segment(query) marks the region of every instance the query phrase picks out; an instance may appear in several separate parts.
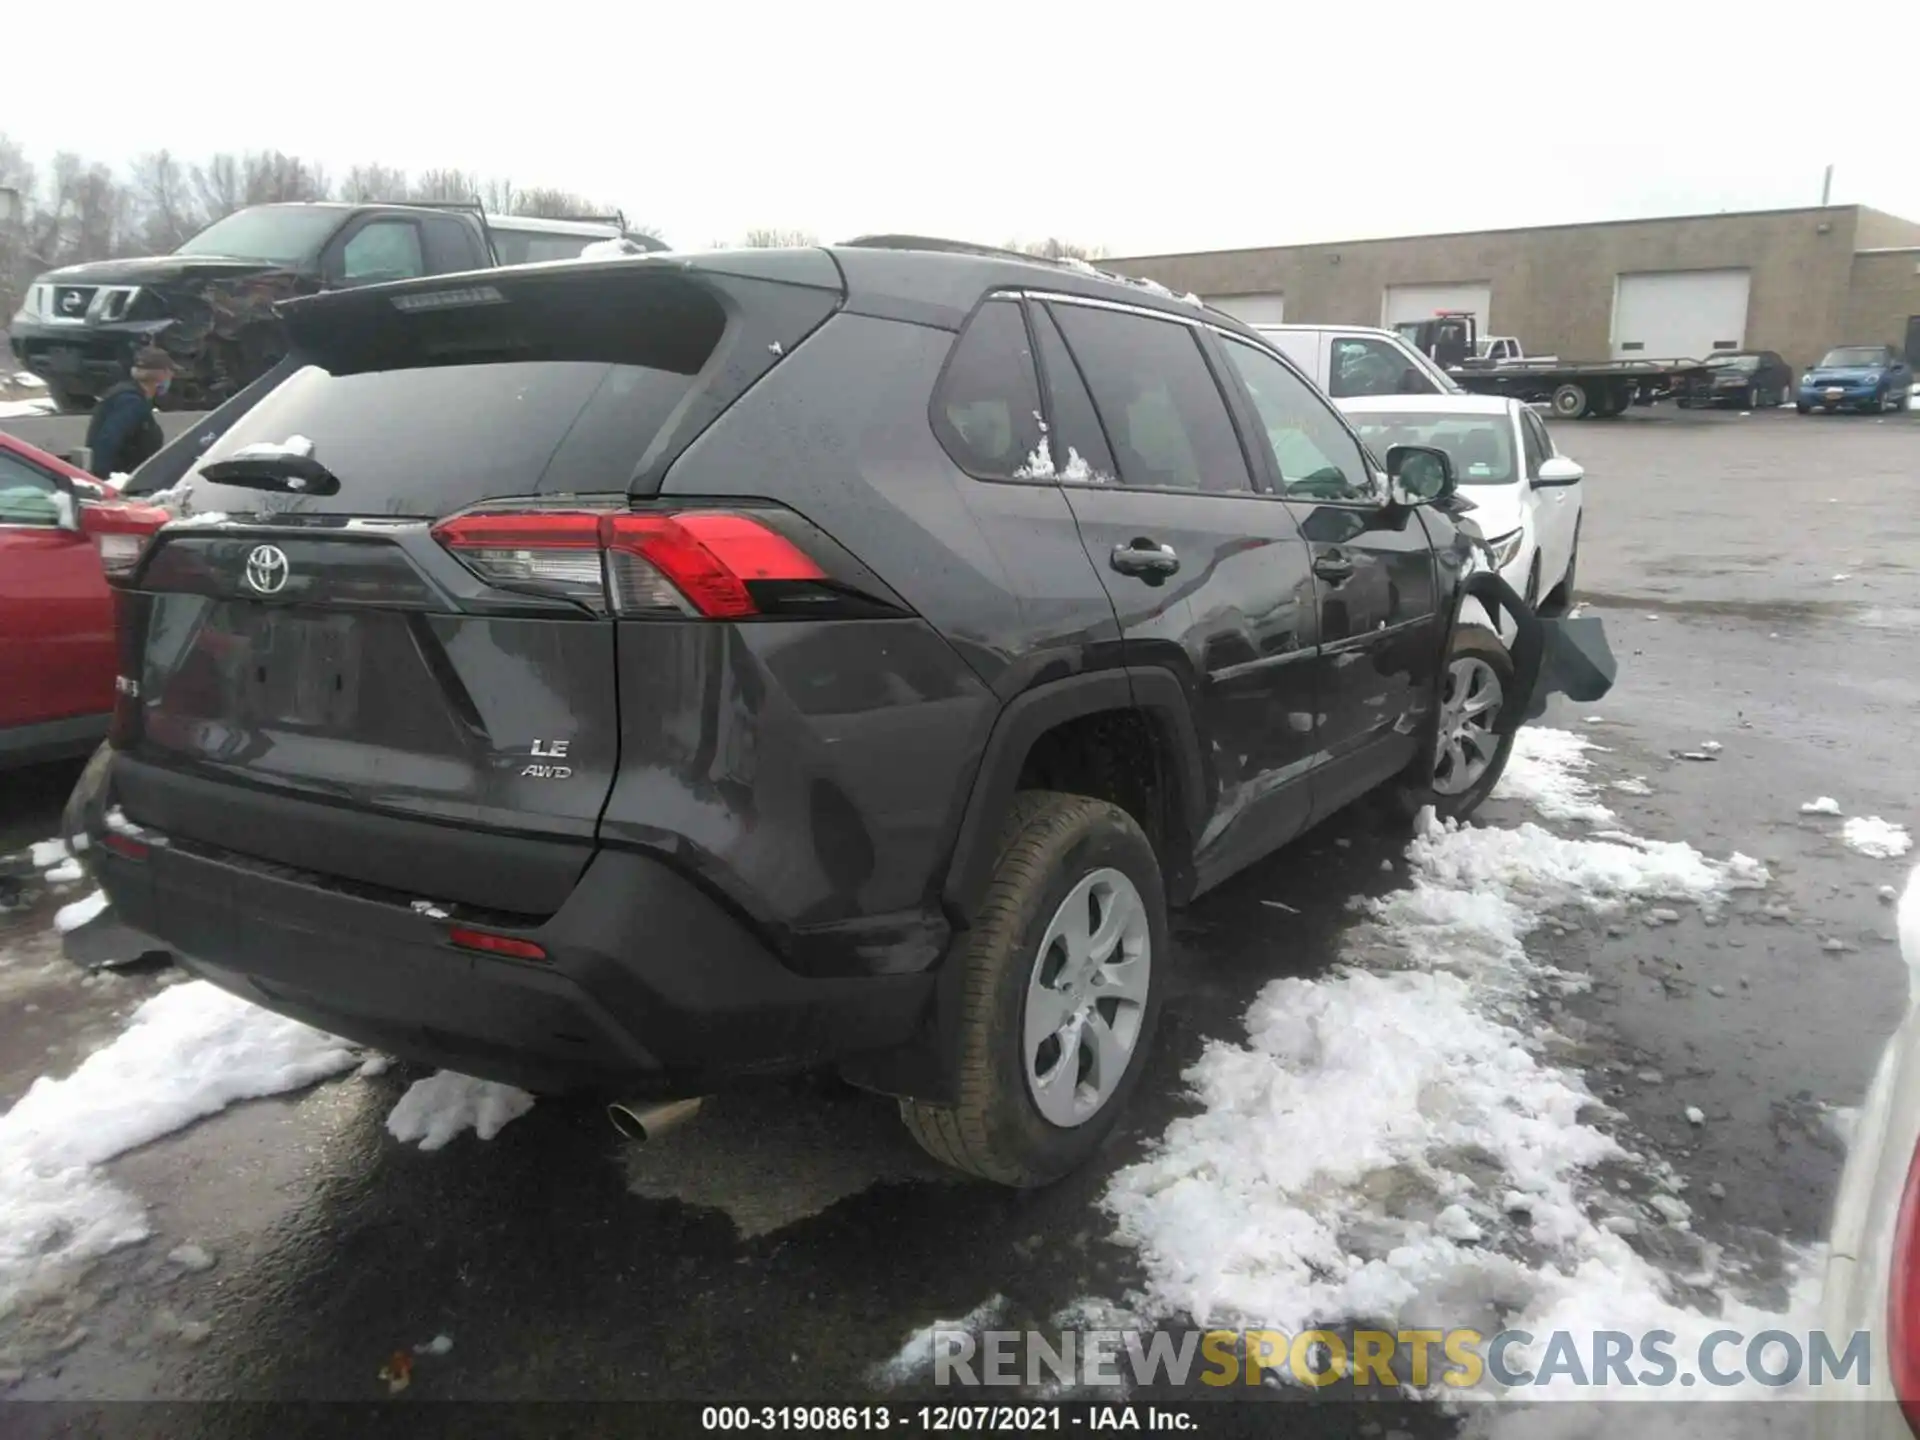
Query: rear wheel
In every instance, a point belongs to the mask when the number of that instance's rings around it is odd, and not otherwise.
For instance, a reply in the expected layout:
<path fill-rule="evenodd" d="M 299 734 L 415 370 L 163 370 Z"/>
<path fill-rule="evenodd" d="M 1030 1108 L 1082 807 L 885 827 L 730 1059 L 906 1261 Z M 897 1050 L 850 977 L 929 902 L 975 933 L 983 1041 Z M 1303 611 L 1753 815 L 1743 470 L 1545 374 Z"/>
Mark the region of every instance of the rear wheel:
<path fill-rule="evenodd" d="M 1554 417 L 1565 419 L 1579 418 L 1587 414 L 1589 409 L 1589 397 L 1585 388 L 1578 384 L 1568 382 L 1557 387 L 1551 396 L 1550 407 Z"/>
<path fill-rule="evenodd" d="M 959 966 L 959 1097 L 951 1107 L 903 1099 L 901 1117 L 918 1143 L 942 1164 L 1012 1186 L 1035 1186 L 1057 1179 L 1085 1161 L 1111 1131 L 1139 1078 L 1158 1021 L 1168 949 L 1162 878 L 1153 849 L 1132 817 L 1111 803 L 1082 796 L 1034 790 L 1018 795 L 1002 833 L 999 863 L 974 925 L 946 963 Z"/>

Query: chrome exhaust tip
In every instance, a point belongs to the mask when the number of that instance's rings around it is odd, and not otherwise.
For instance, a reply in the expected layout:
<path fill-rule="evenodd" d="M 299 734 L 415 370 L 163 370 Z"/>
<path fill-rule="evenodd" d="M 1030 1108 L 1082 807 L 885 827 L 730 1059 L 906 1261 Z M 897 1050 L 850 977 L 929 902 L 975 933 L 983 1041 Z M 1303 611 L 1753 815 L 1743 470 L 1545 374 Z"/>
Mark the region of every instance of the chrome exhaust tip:
<path fill-rule="evenodd" d="M 608 1105 L 608 1115 L 616 1131 L 624 1138 L 636 1143 L 652 1142 L 695 1116 L 703 1104 L 703 1096 L 658 1102 L 618 1101 Z"/>

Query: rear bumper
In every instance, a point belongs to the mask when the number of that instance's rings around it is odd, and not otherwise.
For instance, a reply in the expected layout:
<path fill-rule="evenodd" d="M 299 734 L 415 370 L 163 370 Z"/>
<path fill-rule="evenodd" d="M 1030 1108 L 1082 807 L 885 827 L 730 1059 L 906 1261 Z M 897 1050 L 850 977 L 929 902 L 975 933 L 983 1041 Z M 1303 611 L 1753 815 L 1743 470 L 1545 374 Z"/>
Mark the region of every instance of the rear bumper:
<path fill-rule="evenodd" d="M 618 1090 L 631 1095 L 700 1093 L 748 1075 L 798 1071 L 908 1041 L 932 998 L 933 973 L 835 978 L 803 977 L 784 967 L 750 929 L 680 874 L 645 855 L 601 850 L 557 913 L 534 928 L 510 932 L 544 948 L 542 963 L 475 953 L 451 945 L 446 920 L 233 855 L 156 837 L 145 860 L 131 860 L 98 844 L 104 826 L 88 817 L 89 863 L 111 901 L 113 920 L 173 952 L 182 967 L 264 1007 L 400 1057 L 543 1091 Z M 98 813 L 77 796 L 81 814 Z"/>

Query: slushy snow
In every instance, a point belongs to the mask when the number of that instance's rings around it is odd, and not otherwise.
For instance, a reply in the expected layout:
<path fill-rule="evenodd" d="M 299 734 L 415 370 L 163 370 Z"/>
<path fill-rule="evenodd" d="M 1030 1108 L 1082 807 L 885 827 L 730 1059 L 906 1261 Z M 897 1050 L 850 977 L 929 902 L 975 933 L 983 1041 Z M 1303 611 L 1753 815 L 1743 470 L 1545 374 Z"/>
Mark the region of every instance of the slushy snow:
<path fill-rule="evenodd" d="M 357 1058 L 346 1042 L 249 1004 L 201 980 L 172 986 L 152 996 L 134 1013 L 125 1031 L 62 1079 L 43 1077 L 0 1120 L 0 1313 L 7 1312 L 26 1288 L 55 1281 L 60 1269 L 144 1238 L 151 1232 L 142 1203 L 97 1173 L 100 1164 L 245 1099 L 286 1092 L 350 1068 Z"/>
<path fill-rule="evenodd" d="M 1841 838 L 1848 847 L 1866 856 L 1882 859 L 1898 858 L 1909 851 L 1912 842 L 1907 830 L 1901 825 L 1873 816 L 1848 818 L 1843 824 Z"/>
<path fill-rule="evenodd" d="M 104 891 L 96 890 L 90 894 L 59 909 L 54 916 L 54 925 L 58 933 L 65 934 L 95 919 L 107 909 L 109 903 Z"/>
<path fill-rule="evenodd" d="M 1794 1276 L 1797 1322 L 1761 1312 L 1722 1284 L 1714 1304 L 1697 1308 L 1628 1239 L 1686 1218 L 1670 1198 L 1683 1182 L 1663 1163 L 1630 1153 L 1601 1123 L 1609 1114 L 1578 1073 L 1553 1059 L 1558 1037 L 1539 1015 L 1539 1000 L 1584 982 L 1528 958 L 1524 939 L 1558 912 L 1608 913 L 1654 899 L 1718 909 L 1734 890 L 1767 884 L 1766 868 L 1742 854 L 1715 861 L 1685 844 L 1647 840 L 1613 829 L 1570 840 L 1528 822 L 1510 830 L 1440 824 L 1427 811 L 1407 852 L 1411 886 L 1366 903 L 1337 969 L 1325 978 L 1273 980 L 1251 1006 L 1244 1043 L 1213 1041 L 1186 1074 L 1202 1110 L 1174 1122 L 1146 1158 L 1115 1175 L 1103 1201 L 1146 1269 L 1147 1313 L 1210 1325 L 1301 1328 L 1350 1322 L 1520 1328 L 1540 1337 L 1526 1361 L 1532 1369 L 1553 1332 L 1571 1331 L 1588 1355 L 1594 1329 L 1674 1330 L 1680 1355 L 1714 1329 L 1805 1328 L 1812 1263 Z M 1542 730 L 1528 743 L 1515 792 L 1545 813 L 1587 820 L 1595 808 L 1584 741 Z M 1667 1201 L 1637 1201 L 1589 1178 L 1602 1160 L 1635 1167 Z M 1698 1246 L 1689 1282 L 1714 1288 L 1718 1252 Z M 1528 1392 L 1529 1400 L 1587 1394 L 1569 1386 Z"/>
<path fill-rule="evenodd" d="M 385 1124 L 391 1136 L 404 1143 L 418 1143 L 421 1150 L 430 1151 L 442 1148 L 463 1131 L 471 1128 L 480 1140 L 490 1140 L 509 1122 L 530 1110 L 535 1097 L 512 1086 L 443 1070 L 414 1083 L 395 1105 Z"/>
<path fill-rule="evenodd" d="M 1592 789 L 1584 778 L 1591 764 L 1587 753 L 1600 749 L 1572 731 L 1524 726 L 1518 733 L 1506 767 L 1494 791 L 1495 797 L 1523 800 L 1546 819 L 1578 820 L 1594 824 L 1612 824 L 1616 814 L 1593 797 Z"/>
<path fill-rule="evenodd" d="M 892 1358 L 872 1368 L 870 1377 L 874 1383 L 884 1386 L 898 1386 L 932 1373 L 934 1361 L 933 1345 L 936 1334 L 943 1332 L 965 1331 L 976 1334 L 980 1331 L 998 1325 L 1008 1304 L 1004 1296 L 995 1294 L 959 1319 L 938 1319 L 912 1333 Z"/>

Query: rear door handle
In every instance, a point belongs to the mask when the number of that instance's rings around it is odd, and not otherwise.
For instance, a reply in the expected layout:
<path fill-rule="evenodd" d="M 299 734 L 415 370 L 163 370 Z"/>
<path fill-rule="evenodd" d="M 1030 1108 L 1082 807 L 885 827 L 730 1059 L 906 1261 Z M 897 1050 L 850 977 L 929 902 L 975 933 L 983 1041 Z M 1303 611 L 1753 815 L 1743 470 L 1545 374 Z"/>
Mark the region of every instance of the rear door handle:
<path fill-rule="evenodd" d="M 1116 571 L 1123 574 L 1145 578 L 1154 583 L 1180 569 L 1178 555 L 1171 547 L 1158 543 L 1147 537 L 1137 537 L 1129 543 L 1115 546 L 1110 556 L 1110 565 Z"/>
<path fill-rule="evenodd" d="M 1341 551 L 1330 551 L 1315 557 L 1312 567 L 1315 575 L 1322 579 L 1336 584 L 1350 578 L 1354 572 L 1354 565 L 1351 559 Z"/>

